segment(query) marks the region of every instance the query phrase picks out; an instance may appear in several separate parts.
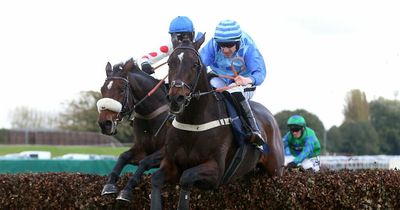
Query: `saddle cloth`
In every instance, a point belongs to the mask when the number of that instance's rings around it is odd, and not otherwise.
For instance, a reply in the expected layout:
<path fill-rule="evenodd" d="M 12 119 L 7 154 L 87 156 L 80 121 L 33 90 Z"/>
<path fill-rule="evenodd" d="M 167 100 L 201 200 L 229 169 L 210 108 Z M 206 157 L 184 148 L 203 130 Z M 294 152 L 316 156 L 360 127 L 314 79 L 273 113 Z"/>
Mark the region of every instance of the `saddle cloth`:
<path fill-rule="evenodd" d="M 241 146 L 247 142 L 249 141 L 247 140 L 248 136 L 247 133 L 249 133 L 251 128 L 250 127 L 247 123 L 244 116 L 242 115 L 240 110 L 241 110 L 240 106 L 233 96 L 228 92 L 227 91 L 223 91 L 221 95 L 227 110 L 228 114 L 231 119 L 232 131 L 234 135 L 235 142 L 240 146 Z M 265 144 L 261 147 L 263 147 L 262 152 L 267 154 L 268 150 L 268 146 L 269 145 Z"/>

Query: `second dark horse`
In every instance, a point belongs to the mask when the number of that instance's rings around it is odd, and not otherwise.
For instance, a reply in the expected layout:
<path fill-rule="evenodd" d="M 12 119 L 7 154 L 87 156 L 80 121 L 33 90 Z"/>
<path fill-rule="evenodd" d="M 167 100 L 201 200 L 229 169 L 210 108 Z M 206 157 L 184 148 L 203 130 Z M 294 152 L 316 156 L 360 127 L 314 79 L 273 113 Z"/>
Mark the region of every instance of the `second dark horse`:
<path fill-rule="evenodd" d="M 132 190 L 139 182 L 144 172 L 152 168 L 158 167 L 163 156 L 163 150 L 166 127 L 161 127 L 168 114 L 168 107 L 166 97 L 166 91 L 163 85 L 159 88 L 151 95 L 148 93 L 160 82 L 139 69 L 136 63 L 131 59 L 123 64 L 117 64 L 112 68 L 110 63 L 107 63 L 106 70 L 107 77 L 101 89 L 102 98 L 96 103 L 99 111 L 98 119 L 98 123 L 103 134 L 112 135 L 116 133 L 117 126 L 120 121 L 125 118 L 133 118 L 131 123 L 133 131 L 133 146 L 128 150 L 122 153 L 119 157 L 112 171 L 108 176 L 107 182 L 103 188 L 102 195 L 113 194 L 118 192 L 116 185 L 121 172 L 127 164 L 138 165 L 137 169 L 125 187 L 119 194 L 117 200 L 131 201 L 133 194 Z M 159 131 L 157 135 L 154 134 Z"/>

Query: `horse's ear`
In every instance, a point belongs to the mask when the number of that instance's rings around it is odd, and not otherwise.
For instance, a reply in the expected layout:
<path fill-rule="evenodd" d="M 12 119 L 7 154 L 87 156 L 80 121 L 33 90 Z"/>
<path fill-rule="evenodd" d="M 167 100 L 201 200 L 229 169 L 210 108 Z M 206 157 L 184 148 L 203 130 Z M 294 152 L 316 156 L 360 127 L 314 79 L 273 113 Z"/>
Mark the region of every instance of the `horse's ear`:
<path fill-rule="evenodd" d="M 123 70 L 125 74 L 132 70 L 136 64 L 134 60 L 132 59 L 134 58 L 130 58 L 130 59 L 126 61 L 124 65 Z"/>
<path fill-rule="evenodd" d="M 107 62 L 106 69 L 105 67 L 107 77 L 111 75 L 112 71 L 112 67 L 110 62 Z"/>
<path fill-rule="evenodd" d="M 133 72 L 136 71 L 141 71 L 141 69 L 140 69 L 138 64 L 135 60 L 133 67 L 131 71 Z"/>
<path fill-rule="evenodd" d="M 196 39 L 194 43 L 194 46 L 196 50 L 198 50 L 204 42 L 205 40 L 205 34 L 207 33 L 203 33 L 200 37 L 196 37 Z"/>
<path fill-rule="evenodd" d="M 133 58 L 132 57 L 125 62 L 126 63 L 135 62 Z"/>
<path fill-rule="evenodd" d="M 127 69 L 123 71 L 130 71 L 132 72 L 137 71 L 141 71 L 136 61 L 132 58 L 130 58 L 130 59 L 126 61 L 124 67 L 125 65 L 124 69 Z"/>

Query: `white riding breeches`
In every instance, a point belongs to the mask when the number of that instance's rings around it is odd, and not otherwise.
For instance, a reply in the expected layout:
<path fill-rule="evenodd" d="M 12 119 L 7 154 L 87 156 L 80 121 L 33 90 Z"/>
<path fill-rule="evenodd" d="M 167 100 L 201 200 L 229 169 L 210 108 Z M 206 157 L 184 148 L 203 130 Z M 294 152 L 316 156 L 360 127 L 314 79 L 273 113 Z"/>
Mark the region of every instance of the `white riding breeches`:
<path fill-rule="evenodd" d="M 319 156 L 315 157 L 309 158 L 304 159 L 302 163 L 300 164 L 301 166 L 304 170 L 311 169 L 316 172 L 320 170 L 320 163 Z M 290 161 L 291 163 L 294 159 L 294 156 L 285 156 L 285 167 Z"/>
<path fill-rule="evenodd" d="M 316 172 L 320 170 L 320 163 L 319 156 L 316 157 L 308 158 L 304 160 L 301 164 L 302 168 L 306 170 L 311 168 L 312 170 Z"/>
<path fill-rule="evenodd" d="M 233 87 L 227 90 L 230 93 L 239 92 L 247 99 L 245 100 L 250 100 L 254 94 L 254 91 L 249 91 L 244 89 L 246 89 L 253 86 L 251 84 L 244 86 L 238 85 L 237 87 L 235 83 L 228 84 L 222 79 L 218 77 L 214 77 L 210 80 L 210 84 L 215 88 L 221 88 L 227 86 L 231 86 Z"/>

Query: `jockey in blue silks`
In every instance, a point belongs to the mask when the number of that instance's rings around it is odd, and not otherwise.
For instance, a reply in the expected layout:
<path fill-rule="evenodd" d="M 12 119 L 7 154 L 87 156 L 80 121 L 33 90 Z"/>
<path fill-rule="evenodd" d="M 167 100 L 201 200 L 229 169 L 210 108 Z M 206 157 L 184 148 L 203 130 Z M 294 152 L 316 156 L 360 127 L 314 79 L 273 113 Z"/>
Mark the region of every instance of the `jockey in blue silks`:
<path fill-rule="evenodd" d="M 243 91 L 248 87 L 261 85 L 263 83 L 266 76 L 266 67 L 263 57 L 252 38 L 248 34 L 241 30 L 240 26 L 235 20 L 223 20 L 216 27 L 213 39 L 209 40 L 204 47 L 200 49 L 200 53 L 203 63 L 208 67 L 211 74 L 235 76 L 231 79 L 217 77 L 213 77 L 210 81 L 211 85 L 216 88 L 227 86 L 232 86 L 228 90 L 235 98 L 239 103 L 243 109 L 251 127 L 250 138 L 251 143 L 252 143 L 259 147 L 267 142 L 262 137 L 255 118 L 248 102 L 255 91 Z"/>

